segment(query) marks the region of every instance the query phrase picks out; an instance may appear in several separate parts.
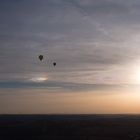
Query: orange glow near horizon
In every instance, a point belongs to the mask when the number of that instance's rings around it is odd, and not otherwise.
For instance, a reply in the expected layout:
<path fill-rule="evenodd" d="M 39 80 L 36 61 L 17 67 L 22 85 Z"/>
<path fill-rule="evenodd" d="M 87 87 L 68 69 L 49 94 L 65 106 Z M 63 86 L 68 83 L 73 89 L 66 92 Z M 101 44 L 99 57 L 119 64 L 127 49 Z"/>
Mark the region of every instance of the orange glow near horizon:
<path fill-rule="evenodd" d="M 45 89 L 35 90 L 31 89 L 33 90 L 27 89 L 29 90 L 22 90 L 18 91 L 18 96 L 16 93 L 16 98 L 13 94 L 7 96 L 5 95 L 1 96 L 0 101 L 0 113 L 3 114 L 8 113 L 35 114 L 87 114 L 117 114 L 136 113 L 136 114 L 140 113 L 140 95 L 138 91 L 133 93 L 128 91 L 108 91 L 110 90 L 102 91 L 87 92 L 69 93 L 47 93 L 50 92 Z M 10 92 L 6 90 L 2 92 Z M 25 93 L 27 94 L 22 94 Z"/>

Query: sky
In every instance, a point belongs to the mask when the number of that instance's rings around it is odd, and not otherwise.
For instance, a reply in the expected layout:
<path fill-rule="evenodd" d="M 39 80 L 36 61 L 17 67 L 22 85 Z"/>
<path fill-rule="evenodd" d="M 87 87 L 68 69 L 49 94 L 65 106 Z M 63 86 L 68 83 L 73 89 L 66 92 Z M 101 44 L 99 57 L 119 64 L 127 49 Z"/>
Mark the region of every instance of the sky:
<path fill-rule="evenodd" d="M 53 0 L 0 0 L 0 114 L 85 114 L 106 114 L 111 113 L 115 114 L 124 113 L 140 113 L 140 85 L 140 29 L 140 0 Z M 44 56 L 43 62 L 38 59 L 39 54 Z M 53 62 L 56 62 L 56 67 L 53 66 Z"/>

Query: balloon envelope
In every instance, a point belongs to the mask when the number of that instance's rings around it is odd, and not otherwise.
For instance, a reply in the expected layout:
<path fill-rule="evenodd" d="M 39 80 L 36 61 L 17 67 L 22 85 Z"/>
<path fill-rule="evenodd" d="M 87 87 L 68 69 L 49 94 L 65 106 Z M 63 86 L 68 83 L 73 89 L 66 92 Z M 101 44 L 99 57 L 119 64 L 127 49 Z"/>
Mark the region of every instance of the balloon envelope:
<path fill-rule="evenodd" d="M 43 55 L 39 55 L 40 62 L 41 61 L 43 60 Z"/>
<path fill-rule="evenodd" d="M 54 62 L 53 65 L 56 66 L 56 62 Z"/>

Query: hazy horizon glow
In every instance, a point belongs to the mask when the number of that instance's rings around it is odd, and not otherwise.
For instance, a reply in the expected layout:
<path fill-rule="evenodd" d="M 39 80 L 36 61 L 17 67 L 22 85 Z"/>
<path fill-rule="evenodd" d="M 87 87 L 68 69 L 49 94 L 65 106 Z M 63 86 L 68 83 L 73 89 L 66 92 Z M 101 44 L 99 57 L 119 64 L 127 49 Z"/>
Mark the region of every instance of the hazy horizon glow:
<path fill-rule="evenodd" d="M 59 92 L 59 89 L 56 89 L 56 91 L 54 91 L 47 89 L 27 89 L 21 90 L 21 89 L 17 91 L 5 89 L 1 91 L 5 93 L 1 95 L 0 102 L 0 109 L 3 114 L 131 114 L 131 113 L 135 114 L 139 114 L 140 108 L 140 104 L 139 102 L 140 98 L 140 94 L 139 96 L 140 89 L 136 90 L 132 95 L 132 90 L 120 89 L 116 90 L 118 91 L 112 91 L 108 90 L 100 91 L 96 90 L 96 91 L 72 93 L 68 92 L 63 93 Z"/>
<path fill-rule="evenodd" d="M 70 0 L 12 0 L 1 0 L 0 5 L 0 63 L 0 114 L 7 113 L 26 113 L 39 113 L 43 114 L 54 113 L 69 113 L 73 114 L 84 113 L 88 114 L 93 113 L 140 113 L 139 107 L 140 91 L 139 87 L 140 85 L 140 39 L 140 1 L 136 0 Z M 39 61 L 38 57 L 40 54 L 44 55 L 43 61 Z M 58 63 L 54 68 L 53 62 Z"/>

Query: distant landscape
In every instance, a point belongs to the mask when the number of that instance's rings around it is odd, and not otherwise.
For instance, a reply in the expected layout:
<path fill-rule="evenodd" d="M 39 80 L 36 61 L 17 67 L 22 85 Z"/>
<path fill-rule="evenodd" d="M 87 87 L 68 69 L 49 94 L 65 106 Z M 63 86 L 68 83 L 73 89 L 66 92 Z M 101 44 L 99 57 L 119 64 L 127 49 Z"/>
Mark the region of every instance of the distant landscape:
<path fill-rule="evenodd" d="M 34 140 L 59 140 L 57 139 L 64 140 L 139 140 L 140 138 L 140 115 L 1 115 L 0 118 L 0 140 L 14 140 L 18 139 L 23 140 L 27 139 Z"/>

